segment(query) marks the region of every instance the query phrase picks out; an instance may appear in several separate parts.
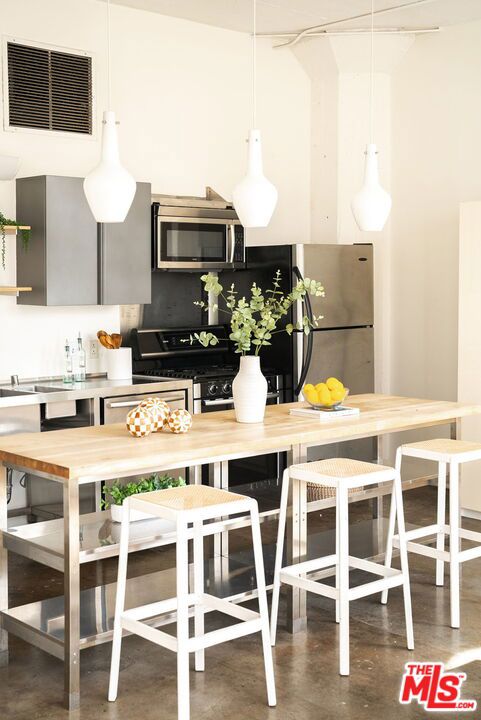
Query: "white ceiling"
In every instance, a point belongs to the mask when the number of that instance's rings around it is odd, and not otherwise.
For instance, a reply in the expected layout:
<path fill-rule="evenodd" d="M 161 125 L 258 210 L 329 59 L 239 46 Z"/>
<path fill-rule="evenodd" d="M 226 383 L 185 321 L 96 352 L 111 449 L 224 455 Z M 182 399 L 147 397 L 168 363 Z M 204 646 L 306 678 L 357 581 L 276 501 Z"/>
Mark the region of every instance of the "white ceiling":
<path fill-rule="evenodd" d="M 257 0 L 257 20 L 258 32 L 298 31 L 310 26 L 370 12 L 371 0 Z M 250 32 L 252 27 L 252 0 L 111 0 L 117 4 L 150 11 L 238 31 Z M 481 0 L 430 0 L 426 4 L 394 11 L 380 16 L 376 20 L 376 26 L 393 27 L 445 26 L 481 19 Z M 410 0 L 375 0 L 375 10 L 401 5 Z M 338 28 L 368 27 L 368 20 L 349 21 Z"/>

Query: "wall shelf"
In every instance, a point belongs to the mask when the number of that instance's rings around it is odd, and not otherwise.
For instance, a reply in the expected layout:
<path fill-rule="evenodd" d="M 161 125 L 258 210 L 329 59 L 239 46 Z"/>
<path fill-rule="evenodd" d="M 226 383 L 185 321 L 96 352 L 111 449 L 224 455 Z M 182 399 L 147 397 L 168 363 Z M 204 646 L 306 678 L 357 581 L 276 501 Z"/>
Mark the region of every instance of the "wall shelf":
<path fill-rule="evenodd" d="M 31 292 L 33 287 L 25 286 L 0 286 L 0 295 L 13 295 L 17 297 L 20 292 Z M 26 226 L 5 225 L 3 229 L 4 229 L 5 234 L 16 234 L 18 230 L 31 230 L 31 226 Z"/>
<path fill-rule="evenodd" d="M 17 226 L 5 225 L 4 228 L 6 234 L 16 234 L 18 230 L 31 230 L 31 226 Z"/>
<path fill-rule="evenodd" d="M 33 287 L 4 286 L 0 286 L 0 295 L 18 295 L 19 292 L 31 292 Z"/>

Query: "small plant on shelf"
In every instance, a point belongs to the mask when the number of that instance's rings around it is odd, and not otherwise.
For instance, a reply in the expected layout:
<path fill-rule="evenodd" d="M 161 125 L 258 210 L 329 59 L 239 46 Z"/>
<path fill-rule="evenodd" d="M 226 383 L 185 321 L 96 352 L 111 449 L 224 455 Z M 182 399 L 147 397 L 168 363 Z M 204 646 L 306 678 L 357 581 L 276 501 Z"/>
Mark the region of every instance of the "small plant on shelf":
<path fill-rule="evenodd" d="M 6 270 L 6 237 L 5 228 L 9 226 L 20 228 L 21 224 L 14 220 L 5 217 L 3 213 L 0 210 L 0 224 L 1 246 L 1 261 L 2 269 Z M 24 251 L 28 250 L 28 245 L 30 237 L 30 230 L 24 228 L 20 230 L 22 241 L 22 246 Z"/>
<path fill-rule="evenodd" d="M 137 494 L 175 487 L 181 487 L 185 485 L 185 480 L 181 477 L 175 478 L 167 474 L 154 474 L 122 485 L 120 480 L 115 480 L 111 486 L 104 485 L 102 492 L 103 496 L 101 503 L 101 509 L 107 509 L 114 505 L 121 506 L 126 498 Z"/>

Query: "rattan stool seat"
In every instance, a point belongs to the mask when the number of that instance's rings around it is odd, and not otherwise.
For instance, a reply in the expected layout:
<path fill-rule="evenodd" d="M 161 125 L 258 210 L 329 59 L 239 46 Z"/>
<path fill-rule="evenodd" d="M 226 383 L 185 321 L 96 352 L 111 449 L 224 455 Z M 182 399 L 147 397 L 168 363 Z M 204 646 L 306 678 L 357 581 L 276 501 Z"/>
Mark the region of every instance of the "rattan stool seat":
<path fill-rule="evenodd" d="M 204 485 L 187 485 L 182 487 L 170 488 L 143 493 L 137 498 L 133 495 L 132 500 L 138 499 L 143 503 L 147 503 L 179 513 L 193 510 L 210 508 L 228 503 L 241 502 L 246 501 L 246 496 Z"/>
<path fill-rule="evenodd" d="M 481 444 L 468 441 L 443 438 L 439 438 L 402 445 L 402 454 L 408 456 L 417 457 L 425 459 L 429 459 L 440 462 L 449 462 L 453 459 L 459 462 L 467 461 L 481 458 Z"/>
<path fill-rule="evenodd" d="M 357 490 L 363 485 L 392 480 L 392 468 L 377 464 L 346 458 L 333 458 L 299 464 L 291 466 L 289 471 L 292 478 L 303 480 L 307 482 L 332 488 L 338 487 L 341 482 L 349 487 L 352 483 L 352 489 Z"/>

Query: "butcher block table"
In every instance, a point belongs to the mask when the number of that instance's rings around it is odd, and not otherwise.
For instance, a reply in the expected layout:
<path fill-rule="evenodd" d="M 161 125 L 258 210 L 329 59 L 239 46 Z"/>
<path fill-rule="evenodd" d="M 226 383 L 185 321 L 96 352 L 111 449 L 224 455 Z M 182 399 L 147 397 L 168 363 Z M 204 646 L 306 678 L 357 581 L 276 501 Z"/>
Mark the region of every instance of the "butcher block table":
<path fill-rule="evenodd" d="M 0 439 L 0 528 L 2 541 L 0 552 L 0 665 L 8 663 L 8 632 L 13 633 L 65 661 L 65 704 L 71 710 L 80 705 L 79 650 L 111 639 L 111 628 L 99 610 L 107 597 L 115 594 L 115 585 L 101 586 L 88 591 L 94 599 L 94 631 L 86 625 L 88 618 L 82 604 L 79 584 L 80 564 L 118 555 L 118 542 L 104 539 L 112 530 L 108 511 L 79 516 L 79 485 L 212 463 L 215 471 L 225 461 L 276 451 L 288 451 L 290 464 L 305 461 L 308 447 L 414 429 L 451 424 L 451 437 L 456 437 L 457 421 L 462 417 L 481 413 L 481 405 L 370 394 L 350 397 L 348 405 L 360 408 L 360 415 L 324 422 L 289 414 L 289 408 L 302 405 L 298 403 L 267 406 L 264 424 L 249 425 L 236 423 L 233 410 L 195 416 L 192 431 L 182 436 L 163 431 L 140 439 L 131 437 L 123 424 L 15 435 Z M 8 467 L 63 484 L 64 518 L 7 529 L 6 472 Z M 52 611 L 52 599 L 16 608 L 8 608 L 7 551 L 15 552 L 64 572 L 64 598 L 58 599 L 57 612 Z M 307 503 L 304 483 L 294 483 L 292 497 L 292 518 L 289 530 L 291 563 L 301 561 L 307 552 Z M 133 536 L 130 550 L 134 551 L 172 543 L 174 534 L 156 529 L 155 520 L 148 520 Z M 305 625 L 305 593 L 295 588 L 290 598 L 289 621 L 293 632 Z M 213 522 L 211 534 L 242 526 L 240 519 Z M 143 592 L 154 583 L 141 583 Z"/>

